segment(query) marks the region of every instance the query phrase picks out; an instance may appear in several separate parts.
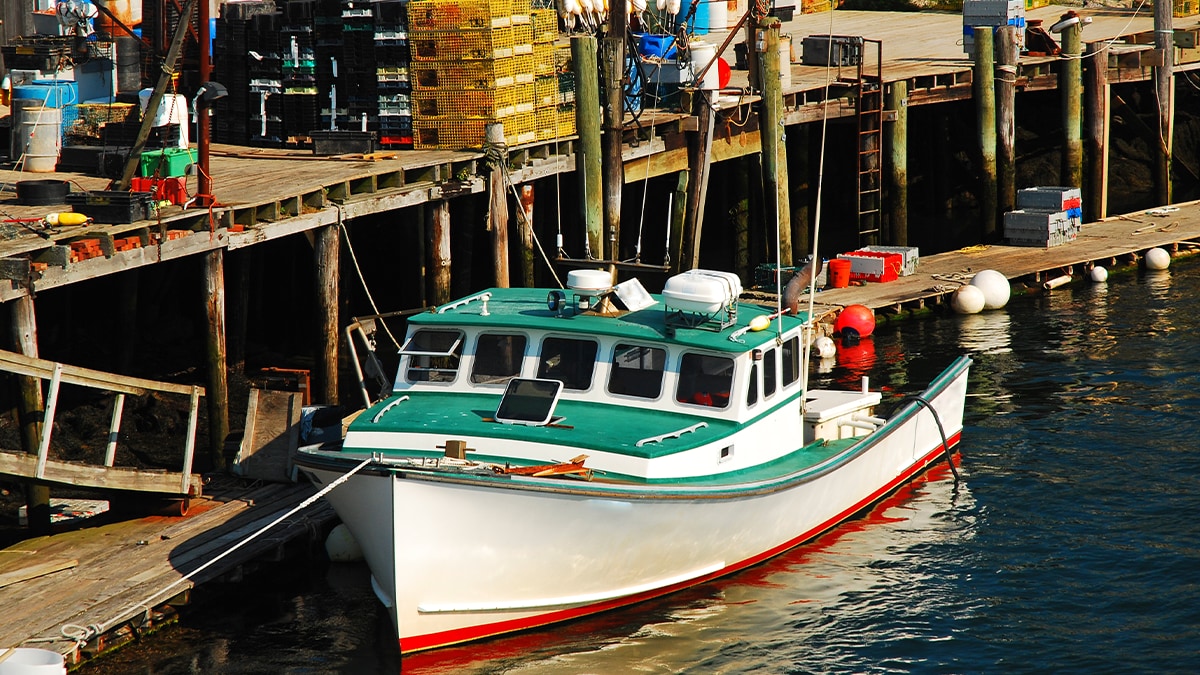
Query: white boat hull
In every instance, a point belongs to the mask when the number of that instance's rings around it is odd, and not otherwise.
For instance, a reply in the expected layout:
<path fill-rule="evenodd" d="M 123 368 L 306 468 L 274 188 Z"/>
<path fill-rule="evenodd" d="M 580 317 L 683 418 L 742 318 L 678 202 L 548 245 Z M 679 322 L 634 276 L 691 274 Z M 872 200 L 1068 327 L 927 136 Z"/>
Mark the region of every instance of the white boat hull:
<path fill-rule="evenodd" d="M 403 652 L 433 648 L 570 619 L 654 597 L 750 566 L 810 539 L 869 506 L 946 455 L 942 434 L 952 447 L 961 434 L 967 372 L 966 368 L 925 396 L 937 415 L 922 406 L 907 406 L 873 434 L 820 466 L 780 479 L 711 490 L 685 485 L 632 486 L 530 478 L 496 481 L 382 469 L 356 474 L 327 497 L 361 544 L 382 601 L 389 606 Z M 324 486 L 341 475 L 334 469 L 306 468 Z"/>

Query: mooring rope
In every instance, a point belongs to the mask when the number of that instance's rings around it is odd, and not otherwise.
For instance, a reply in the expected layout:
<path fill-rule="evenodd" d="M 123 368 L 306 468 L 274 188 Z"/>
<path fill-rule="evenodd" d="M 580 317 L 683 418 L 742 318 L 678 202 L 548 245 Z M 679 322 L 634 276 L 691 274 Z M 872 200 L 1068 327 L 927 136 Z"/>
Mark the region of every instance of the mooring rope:
<path fill-rule="evenodd" d="M 147 597 L 140 602 L 129 605 L 121 612 L 106 621 L 81 626 L 76 624 L 63 624 L 60 628 L 61 638 L 31 638 L 23 641 L 22 644 L 38 642 L 56 642 L 64 638 L 75 641 L 77 645 L 82 646 L 90 639 L 105 632 L 118 623 L 132 610 L 141 609 L 148 616 L 156 599 L 180 585 L 258 537 L 278 524 L 311 505 L 326 494 L 346 481 L 373 461 L 373 457 L 368 457 L 352 469 L 268 524 L 232 546 L 211 560 Z"/>

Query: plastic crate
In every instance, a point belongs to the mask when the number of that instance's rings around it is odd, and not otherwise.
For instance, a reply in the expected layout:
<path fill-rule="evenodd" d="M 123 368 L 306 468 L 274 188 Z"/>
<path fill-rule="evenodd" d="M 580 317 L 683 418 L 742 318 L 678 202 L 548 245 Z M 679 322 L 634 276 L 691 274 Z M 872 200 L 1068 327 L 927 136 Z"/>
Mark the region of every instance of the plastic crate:
<path fill-rule="evenodd" d="M 184 205 L 189 199 L 185 176 L 156 178 L 148 177 L 132 177 L 131 182 L 131 191 L 136 192 L 145 192 L 153 194 L 156 200 L 165 200 L 178 205 Z"/>
<path fill-rule="evenodd" d="M 140 159 L 139 174 L 144 177 L 156 176 L 161 177 L 171 177 L 184 176 L 188 167 L 196 162 L 198 152 L 194 149 L 172 148 L 143 152 Z"/>
<path fill-rule="evenodd" d="M 408 25 L 410 30 L 442 30 L 496 28 L 502 28 L 511 25 L 511 2 L 507 0 L 413 0 L 408 3 Z"/>
<path fill-rule="evenodd" d="M 1017 201 L 1016 205 L 1018 209 L 1071 210 L 1081 208 L 1081 189 L 1072 187 L 1038 186 L 1019 190 L 1017 194 Z"/>
<path fill-rule="evenodd" d="M 313 155 L 368 154 L 375 151 L 376 133 L 372 131 L 313 130 L 309 132 L 312 143 Z"/>
<path fill-rule="evenodd" d="M 514 85 L 516 81 L 515 74 L 516 62 L 510 57 L 504 59 L 442 63 L 413 63 L 410 70 L 411 75 L 418 91 L 436 89 L 492 89 Z"/>
<path fill-rule="evenodd" d="M 802 63 L 806 65 L 836 66 L 854 66 L 862 63 L 863 38 L 858 36 L 816 35 L 811 35 L 804 38 L 802 44 Z"/>
<path fill-rule="evenodd" d="M 576 113 L 574 105 L 561 105 L 557 108 L 558 130 L 557 137 L 561 138 L 573 136 L 577 134 L 576 121 Z"/>
<path fill-rule="evenodd" d="M 903 257 L 897 253 L 887 253 L 864 251 L 856 251 L 844 254 L 839 254 L 836 258 L 851 261 L 850 280 L 882 283 L 894 281 L 898 278 L 903 265 Z"/>
<path fill-rule="evenodd" d="M 915 247 L 873 246 L 861 247 L 858 251 L 877 253 L 894 253 L 902 256 L 902 266 L 900 272 L 900 276 L 908 276 L 915 273 L 919 262 L 919 249 Z"/>
<path fill-rule="evenodd" d="M 149 219 L 155 215 L 156 207 L 153 192 L 101 191 L 91 191 L 89 192 L 77 192 L 68 194 L 66 200 L 75 212 L 83 213 L 98 223 L 117 224 L 129 223 Z"/>
<path fill-rule="evenodd" d="M 423 31 L 410 33 L 410 44 L 412 61 L 440 61 L 447 62 L 463 60 L 481 60 L 502 59 L 513 55 L 513 29 L 509 28 L 448 31 Z"/>

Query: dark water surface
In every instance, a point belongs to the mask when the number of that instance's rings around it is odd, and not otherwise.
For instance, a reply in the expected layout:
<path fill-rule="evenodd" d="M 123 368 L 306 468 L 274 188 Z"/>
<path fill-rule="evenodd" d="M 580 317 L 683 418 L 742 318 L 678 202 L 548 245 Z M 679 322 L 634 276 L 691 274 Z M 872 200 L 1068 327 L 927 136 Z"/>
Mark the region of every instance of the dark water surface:
<path fill-rule="evenodd" d="M 1169 272 L 1116 275 L 1105 285 L 1079 285 L 1046 295 L 1017 297 L 1001 312 L 890 324 L 816 380 L 855 383 L 864 372 L 889 392 L 886 402 L 917 391 L 958 353 L 974 356 L 958 486 L 943 465 L 865 515 L 812 543 L 731 578 L 613 613 L 536 632 L 400 659 L 387 620 L 370 591 L 362 565 L 332 565 L 262 578 L 186 611 L 180 623 L 89 667 L 87 673 L 395 673 L 570 673 L 980 673 L 1184 673 L 1200 669 L 1200 321 L 1200 262 L 1176 261 Z"/>

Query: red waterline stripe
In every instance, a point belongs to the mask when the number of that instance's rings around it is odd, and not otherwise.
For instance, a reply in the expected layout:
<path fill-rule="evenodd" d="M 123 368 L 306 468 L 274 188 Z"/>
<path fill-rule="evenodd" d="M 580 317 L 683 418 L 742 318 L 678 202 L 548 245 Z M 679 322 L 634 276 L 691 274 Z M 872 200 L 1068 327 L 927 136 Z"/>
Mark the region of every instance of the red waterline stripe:
<path fill-rule="evenodd" d="M 814 538 L 867 507 L 926 469 L 937 458 L 945 454 L 940 444 L 904 472 L 868 496 L 821 524 L 798 536 L 764 552 L 706 575 L 668 586 L 594 604 L 527 617 L 399 639 L 402 654 L 452 645 L 488 637 L 535 628 L 598 613 L 662 596 L 736 572 L 771 558 Z M 949 446 L 956 446 L 961 439 L 961 431 L 948 438 Z"/>

